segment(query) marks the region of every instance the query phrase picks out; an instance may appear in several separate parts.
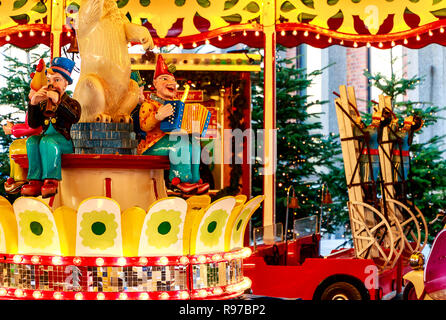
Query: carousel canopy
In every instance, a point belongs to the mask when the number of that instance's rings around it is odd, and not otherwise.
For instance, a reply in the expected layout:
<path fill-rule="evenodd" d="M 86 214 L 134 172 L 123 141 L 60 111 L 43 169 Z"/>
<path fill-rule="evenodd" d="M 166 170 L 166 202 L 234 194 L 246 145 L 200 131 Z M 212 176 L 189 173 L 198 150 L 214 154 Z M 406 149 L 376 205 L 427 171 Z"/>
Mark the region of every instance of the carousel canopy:
<path fill-rule="evenodd" d="M 158 47 L 172 44 L 189 48 L 208 43 L 221 48 L 225 48 L 240 43 L 259 48 L 264 46 L 263 31 L 269 27 L 273 27 L 276 34 L 276 42 L 289 48 L 304 43 L 321 48 L 333 45 L 339 45 L 351 47 L 372 46 L 380 48 L 388 48 L 398 44 L 413 48 L 419 48 L 431 43 L 446 44 L 446 36 L 444 29 L 446 22 L 446 0 L 284 0 L 266 1 L 254 0 L 120 0 L 116 4 L 131 22 L 146 26 L 150 31 Z M 62 0 L 1 0 L 0 5 L 0 46 L 9 43 L 22 48 L 28 48 L 40 43 L 50 46 L 54 44 L 61 46 L 68 44 L 74 35 L 73 26 L 82 1 Z M 273 11 L 275 16 L 271 17 Z"/>

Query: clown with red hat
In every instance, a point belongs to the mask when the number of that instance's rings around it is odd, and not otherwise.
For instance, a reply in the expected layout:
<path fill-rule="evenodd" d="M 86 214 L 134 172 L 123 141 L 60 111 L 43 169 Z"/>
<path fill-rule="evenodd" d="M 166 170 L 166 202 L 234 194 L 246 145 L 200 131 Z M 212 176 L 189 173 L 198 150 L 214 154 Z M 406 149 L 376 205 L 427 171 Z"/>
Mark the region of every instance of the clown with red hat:
<path fill-rule="evenodd" d="M 167 65 L 161 54 L 158 54 L 157 61 L 153 81 L 155 91 L 141 106 L 139 113 L 140 128 L 146 132 L 146 138 L 140 142 L 138 149 L 138 154 L 147 155 L 169 156 L 170 163 L 169 180 L 172 188 L 177 189 L 183 193 L 191 193 L 202 194 L 208 191 L 209 187 L 209 183 L 203 183 L 200 177 L 199 169 L 201 154 L 200 143 L 191 143 L 189 135 L 169 134 L 161 130 L 160 125 L 162 121 L 173 114 L 174 110 L 171 102 L 175 99 L 177 92 L 177 83 L 173 73 L 176 68 L 172 65 Z"/>

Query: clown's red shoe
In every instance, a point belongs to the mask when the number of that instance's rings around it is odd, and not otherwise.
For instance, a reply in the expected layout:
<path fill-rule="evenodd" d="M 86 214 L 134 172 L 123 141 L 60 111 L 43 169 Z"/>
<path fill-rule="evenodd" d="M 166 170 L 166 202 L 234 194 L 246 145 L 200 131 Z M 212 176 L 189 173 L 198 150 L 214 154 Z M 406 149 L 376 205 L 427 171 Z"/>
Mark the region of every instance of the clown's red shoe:
<path fill-rule="evenodd" d="M 22 189 L 21 190 L 21 195 L 24 196 L 31 196 L 36 197 L 40 195 L 41 194 L 42 182 L 43 181 L 37 180 L 30 180 L 28 183 L 28 184 L 23 185 Z"/>
<path fill-rule="evenodd" d="M 54 179 L 45 179 L 44 182 L 43 186 L 41 188 L 41 192 L 42 198 L 48 198 L 54 196 L 57 192 L 58 184 L 58 180 Z"/>
<path fill-rule="evenodd" d="M 18 193 L 23 185 L 27 183 L 27 181 L 25 180 L 15 181 L 14 178 L 10 177 L 5 181 L 4 186 L 5 191 L 10 194 L 14 194 Z"/>
<path fill-rule="evenodd" d="M 200 185 L 199 183 L 197 189 L 196 194 L 199 195 L 204 194 L 208 192 L 210 187 L 209 183 L 201 183 Z"/>

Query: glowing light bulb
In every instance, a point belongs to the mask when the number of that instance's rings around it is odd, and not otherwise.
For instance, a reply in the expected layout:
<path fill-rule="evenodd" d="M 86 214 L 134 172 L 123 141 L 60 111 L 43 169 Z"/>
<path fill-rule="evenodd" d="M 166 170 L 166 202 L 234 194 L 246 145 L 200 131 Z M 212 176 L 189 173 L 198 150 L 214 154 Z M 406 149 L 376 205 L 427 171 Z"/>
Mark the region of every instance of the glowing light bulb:
<path fill-rule="evenodd" d="M 395 42 L 393 40 L 391 43 L 392 48 L 393 47 L 395 46 Z"/>
<path fill-rule="evenodd" d="M 219 295 L 223 294 L 223 289 L 220 287 L 218 287 L 213 290 L 214 295 Z"/>
<path fill-rule="evenodd" d="M 52 259 L 53 266 L 54 265 L 58 265 L 62 264 L 62 258 L 59 256 L 54 256 Z"/>
<path fill-rule="evenodd" d="M 148 300 L 149 298 L 149 294 L 145 292 L 144 292 L 140 294 L 139 297 L 140 300 Z"/>
<path fill-rule="evenodd" d="M 243 248 L 241 253 L 243 258 L 248 258 L 250 255 L 251 257 L 252 251 L 249 247 L 244 247 L 246 248 Z"/>
<path fill-rule="evenodd" d="M 367 42 L 366 47 L 368 48 L 372 47 L 371 46 L 370 42 Z"/>
<path fill-rule="evenodd" d="M 259 31 L 255 31 L 255 36 L 259 36 L 260 32 L 259 34 Z"/>
<path fill-rule="evenodd" d="M 222 36 L 219 35 L 218 38 L 219 41 L 222 41 Z"/>
<path fill-rule="evenodd" d="M 69 30 L 67 33 L 67 37 L 71 37 L 71 32 Z"/>
<path fill-rule="evenodd" d="M 22 262 L 22 256 L 20 255 L 15 255 L 13 258 L 13 262 L 17 264 Z"/>
<path fill-rule="evenodd" d="M 180 264 L 185 265 L 189 264 L 189 260 L 188 257 L 184 256 L 180 258 Z"/>
<path fill-rule="evenodd" d="M 331 36 L 328 40 L 329 43 L 332 43 L 332 39 Z"/>
<path fill-rule="evenodd" d="M 442 26 L 440 29 L 440 33 L 444 33 L 444 28 Z"/>
<path fill-rule="evenodd" d="M 234 257 L 235 256 L 231 253 L 226 253 L 225 255 L 225 259 L 229 261 L 233 259 Z"/>
<path fill-rule="evenodd" d="M 125 266 L 127 264 L 127 260 L 123 257 L 120 257 L 117 262 L 119 266 Z"/>
<path fill-rule="evenodd" d="M 34 291 L 33 294 L 33 298 L 38 299 L 42 298 L 43 295 L 42 294 L 40 291 Z"/>
<path fill-rule="evenodd" d="M 404 44 L 407 44 L 408 42 L 408 40 L 406 39 L 404 39 Z"/>
<path fill-rule="evenodd" d="M 97 258 L 96 261 L 96 265 L 99 266 L 103 266 L 104 262 L 104 259 L 102 258 Z"/>
<path fill-rule="evenodd" d="M 318 39 L 320 39 L 320 35 L 318 34 L 316 34 L 315 38 Z"/>
<path fill-rule="evenodd" d="M 430 31 L 428 32 L 429 36 L 433 36 L 433 34 L 432 30 L 428 30 Z"/>
<path fill-rule="evenodd" d="M 212 259 L 215 261 L 218 261 L 222 259 L 221 255 L 217 254 L 213 255 Z"/>
<path fill-rule="evenodd" d="M 194 42 L 192 45 L 194 48 L 197 47 L 197 44 Z"/>
<path fill-rule="evenodd" d="M 120 293 L 119 298 L 121 300 L 127 300 L 128 298 L 127 294 L 125 293 Z"/>
<path fill-rule="evenodd" d="M 298 30 L 295 30 L 292 32 L 293 36 L 296 36 L 298 32 L 296 31 Z"/>
<path fill-rule="evenodd" d="M 40 257 L 38 256 L 34 256 L 31 258 L 31 262 L 34 264 L 38 264 L 40 261 Z"/>
<path fill-rule="evenodd" d="M 99 300 L 105 300 L 105 294 L 100 292 L 100 293 L 97 294 L 96 299 Z"/>
<path fill-rule="evenodd" d="M 419 35 L 417 35 L 416 38 L 417 41 L 421 41 L 419 40 L 421 39 Z"/>
<path fill-rule="evenodd" d="M 23 35 L 20 31 L 18 34 L 19 39 L 20 38 L 24 36 Z"/>
<path fill-rule="evenodd" d="M 7 295 L 7 290 L 4 288 L 0 288 L 0 296 L 4 296 Z"/>
<path fill-rule="evenodd" d="M 148 259 L 145 257 L 141 257 L 139 260 L 139 264 L 144 265 L 146 265 L 148 263 Z"/>
<path fill-rule="evenodd" d="M 381 48 L 383 47 L 383 43 L 381 41 L 378 46 Z"/>
<path fill-rule="evenodd" d="M 78 300 L 83 300 L 83 298 L 84 298 L 82 293 L 79 292 L 75 294 L 75 299 Z"/>
<path fill-rule="evenodd" d="M 183 45 L 181 43 L 179 46 L 180 49 L 183 49 Z"/>
<path fill-rule="evenodd" d="M 357 46 L 358 48 L 358 46 L 357 42 L 354 42 L 353 46 L 356 48 Z"/>
<path fill-rule="evenodd" d="M 201 298 L 206 298 L 208 296 L 208 292 L 206 290 L 202 289 L 198 291 L 198 296 Z"/>
<path fill-rule="evenodd" d="M 179 294 L 179 298 L 183 300 L 189 299 L 189 293 L 186 291 L 181 291 Z"/>
<path fill-rule="evenodd" d="M 62 293 L 58 292 L 56 292 L 53 294 L 53 298 L 57 300 L 61 300 L 63 297 Z"/>
<path fill-rule="evenodd" d="M 41 36 L 44 36 L 42 37 L 46 36 L 46 35 L 45 31 L 42 31 Z"/>
<path fill-rule="evenodd" d="M 5 39 L 8 43 L 11 39 L 9 35 L 8 34 L 5 38 Z"/>
<path fill-rule="evenodd" d="M 32 38 L 35 34 L 33 30 L 31 30 L 29 34 Z"/>
<path fill-rule="evenodd" d="M 198 260 L 199 263 L 205 263 L 207 259 L 206 258 L 204 255 L 200 255 L 197 260 Z"/>
<path fill-rule="evenodd" d="M 167 257 L 161 257 L 159 260 L 159 264 L 163 265 L 167 265 L 169 261 Z"/>
<path fill-rule="evenodd" d="M 169 294 L 166 292 L 164 292 L 160 294 L 160 299 L 165 300 L 169 299 Z"/>
<path fill-rule="evenodd" d="M 22 289 L 17 289 L 14 291 L 14 295 L 18 298 L 24 297 L 24 293 Z"/>
<path fill-rule="evenodd" d="M 75 257 L 74 259 L 73 257 L 73 263 L 76 265 L 80 265 L 82 261 L 83 260 L 79 257 Z"/>
<path fill-rule="evenodd" d="M 246 290 L 247 289 L 251 287 L 252 283 L 251 279 L 247 278 L 249 277 L 244 277 L 244 280 L 242 282 L 242 288 Z"/>
<path fill-rule="evenodd" d="M 207 39 L 206 38 L 205 44 L 208 45 L 210 44 L 210 41 Z"/>
<path fill-rule="evenodd" d="M 309 35 L 308 31 L 305 31 L 304 34 L 305 38 L 306 37 Z"/>
<path fill-rule="evenodd" d="M 243 36 L 247 36 L 247 33 L 245 29 L 243 32 Z"/>
<path fill-rule="evenodd" d="M 281 32 L 281 36 L 285 36 L 286 33 L 283 29 Z"/>

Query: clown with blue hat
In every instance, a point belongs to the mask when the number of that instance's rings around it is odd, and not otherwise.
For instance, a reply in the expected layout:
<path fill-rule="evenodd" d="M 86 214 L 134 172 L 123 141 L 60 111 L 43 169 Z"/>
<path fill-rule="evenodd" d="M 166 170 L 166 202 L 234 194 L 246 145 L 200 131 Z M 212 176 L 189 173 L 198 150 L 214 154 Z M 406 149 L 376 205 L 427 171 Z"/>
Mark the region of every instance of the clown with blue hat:
<path fill-rule="evenodd" d="M 66 89 L 73 81 L 71 77 L 71 73 L 75 65 L 73 61 L 67 58 L 61 57 L 56 57 L 52 59 L 51 64 L 46 73 L 48 82 L 48 85 L 42 87 L 33 95 L 28 106 L 28 123 L 31 128 L 35 128 L 42 127 L 42 134 L 29 137 L 26 144 L 29 166 L 27 178 L 29 182 L 21 188 L 21 194 L 24 196 L 37 196 L 42 195 L 43 199 L 53 196 L 57 193 L 58 183 L 61 179 L 61 154 L 73 153 L 73 146 L 70 135 L 71 126 L 79 121 L 81 113 L 81 107 L 79 103 L 67 95 Z"/>

